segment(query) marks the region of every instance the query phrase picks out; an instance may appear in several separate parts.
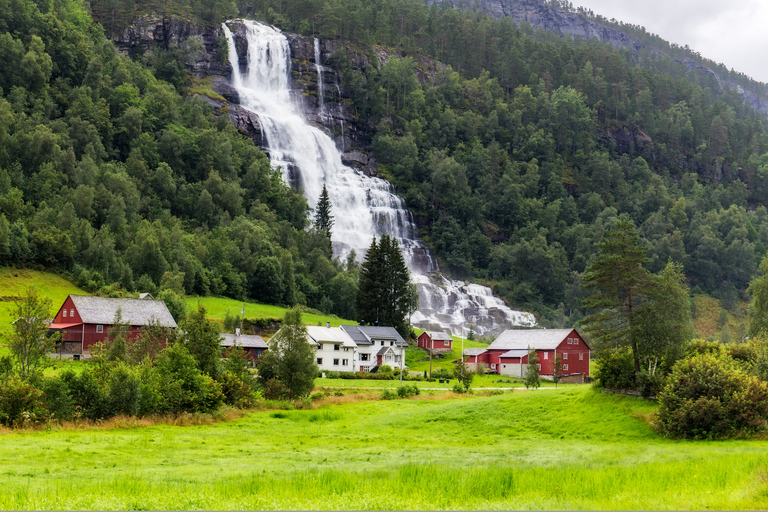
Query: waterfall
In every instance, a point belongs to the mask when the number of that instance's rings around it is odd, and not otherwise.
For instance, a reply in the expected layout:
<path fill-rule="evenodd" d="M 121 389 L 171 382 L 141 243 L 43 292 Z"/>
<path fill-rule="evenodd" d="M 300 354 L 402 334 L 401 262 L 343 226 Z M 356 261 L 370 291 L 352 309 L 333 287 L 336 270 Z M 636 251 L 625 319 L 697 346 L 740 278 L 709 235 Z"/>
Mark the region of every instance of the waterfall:
<path fill-rule="evenodd" d="M 241 71 L 234 36 L 226 24 L 222 25 L 229 47 L 229 60 L 232 65 L 232 84 L 239 93 L 241 106 L 258 116 L 272 165 L 281 167 L 286 183 L 292 183 L 303 192 L 311 206 L 315 208 L 324 184 L 327 188 L 335 221 L 332 237 L 334 256 L 344 259 L 353 249 L 360 259 L 364 256 L 374 237 L 386 233 L 398 240 L 406 263 L 420 292 L 420 310 L 411 317 L 414 325 L 432 329 L 445 329 L 456 335 L 465 335 L 473 323 L 477 334 L 496 332 L 513 325 L 535 325 L 535 318 L 529 313 L 512 311 L 485 286 L 453 281 L 439 274 L 437 263 L 429 250 L 416 236 L 414 223 L 401 198 L 394 193 L 390 184 L 382 179 L 368 176 L 342 164 L 341 155 L 330 137 L 307 121 L 300 101 L 294 101 L 290 81 L 290 48 L 287 40 L 278 29 L 252 21 L 239 21 L 247 41 L 247 68 Z M 322 72 L 319 61 L 319 41 L 315 39 L 315 63 L 318 76 L 318 95 L 322 90 Z"/>
<path fill-rule="evenodd" d="M 323 80 L 321 63 L 320 42 L 318 38 L 314 38 L 314 54 L 316 71 L 318 76 L 317 79 L 317 86 L 318 108 L 319 115 L 322 117 L 324 112 L 324 99 Z"/>

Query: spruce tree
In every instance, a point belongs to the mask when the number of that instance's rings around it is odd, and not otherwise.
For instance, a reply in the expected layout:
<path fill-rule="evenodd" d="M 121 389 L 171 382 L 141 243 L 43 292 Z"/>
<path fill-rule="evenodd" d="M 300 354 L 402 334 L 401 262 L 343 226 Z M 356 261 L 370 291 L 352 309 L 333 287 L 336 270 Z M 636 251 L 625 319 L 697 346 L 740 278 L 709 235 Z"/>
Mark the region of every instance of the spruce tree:
<path fill-rule="evenodd" d="M 633 353 L 635 374 L 640 372 L 639 353 L 637 339 L 632 333 L 634 316 L 639 305 L 648 292 L 651 274 L 642 266 L 650 261 L 647 256 L 648 248 L 641 244 L 638 232 L 632 220 L 623 213 L 618 219 L 615 229 L 608 231 L 598 245 L 599 251 L 597 258 L 586 270 L 584 276 L 584 287 L 592 291 L 591 296 L 584 301 L 585 306 L 596 311 L 585 319 L 586 330 L 605 346 L 612 344 L 618 345 L 630 345 Z"/>
<path fill-rule="evenodd" d="M 316 207 L 314 225 L 317 230 L 323 232 L 330 240 L 331 236 L 331 229 L 334 223 L 334 219 L 331 213 L 331 204 L 325 183 Z"/>

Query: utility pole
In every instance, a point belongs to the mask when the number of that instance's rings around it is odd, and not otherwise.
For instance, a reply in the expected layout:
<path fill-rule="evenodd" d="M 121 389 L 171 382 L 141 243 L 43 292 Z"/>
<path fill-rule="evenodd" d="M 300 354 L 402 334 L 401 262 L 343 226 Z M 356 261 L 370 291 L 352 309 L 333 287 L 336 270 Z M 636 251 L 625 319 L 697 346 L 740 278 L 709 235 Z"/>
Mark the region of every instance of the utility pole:
<path fill-rule="evenodd" d="M 430 351 L 430 362 L 429 379 L 430 383 L 432 380 L 432 354 L 434 345 L 434 341 L 432 336 L 430 336 L 431 344 Z"/>

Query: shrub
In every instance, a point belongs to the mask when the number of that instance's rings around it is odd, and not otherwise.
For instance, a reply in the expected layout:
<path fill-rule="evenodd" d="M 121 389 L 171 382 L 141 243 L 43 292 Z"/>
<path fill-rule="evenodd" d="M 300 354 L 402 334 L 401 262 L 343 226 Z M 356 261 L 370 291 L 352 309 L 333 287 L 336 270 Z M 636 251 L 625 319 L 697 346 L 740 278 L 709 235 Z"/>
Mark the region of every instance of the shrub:
<path fill-rule="evenodd" d="M 463 384 L 459 383 L 458 383 L 453 386 L 453 392 L 454 392 L 458 394 L 462 394 L 466 392 L 467 391 Z"/>
<path fill-rule="evenodd" d="M 310 399 L 313 401 L 321 399 L 325 397 L 326 395 L 325 393 L 321 392 L 317 392 L 310 395 Z"/>
<path fill-rule="evenodd" d="M 0 424 L 8 426 L 23 426 L 36 423 L 44 419 L 48 415 L 45 407 L 44 392 L 17 377 L 15 377 L 0 385 Z"/>
<path fill-rule="evenodd" d="M 75 405 L 70 393 L 69 387 L 64 379 L 60 377 L 54 377 L 49 379 L 44 380 L 42 389 L 44 393 L 46 407 L 51 418 L 61 421 L 67 421 L 72 419 L 75 412 Z"/>
<path fill-rule="evenodd" d="M 226 370 L 222 375 L 221 382 L 222 391 L 224 396 L 224 403 L 235 407 L 242 408 L 251 407 L 257 402 L 257 396 L 252 386 L 241 380 L 240 376 Z"/>
<path fill-rule="evenodd" d="M 607 352 L 600 359 L 594 377 L 598 386 L 613 389 L 623 389 L 634 388 L 635 384 L 634 365 L 632 353 L 629 348 L 625 347 Z"/>
<path fill-rule="evenodd" d="M 69 369 L 61 374 L 61 378 L 65 381 L 68 387 L 75 406 L 75 417 L 82 417 L 94 420 L 104 418 L 108 416 L 106 397 L 103 389 L 93 370 L 85 370 L 79 375 L 77 375 Z"/>
<path fill-rule="evenodd" d="M 412 396 L 419 395 L 421 390 L 415 385 L 404 385 L 406 386 L 401 386 L 397 388 L 397 397 L 404 398 Z"/>
<path fill-rule="evenodd" d="M 674 367 L 667 384 L 659 396 L 660 407 L 658 414 L 660 431 L 672 438 L 718 438 L 749 434 L 764 430 L 768 416 L 768 384 L 746 374 L 728 357 L 718 357 L 705 353 L 679 361 Z"/>
<path fill-rule="evenodd" d="M 440 368 L 432 371 L 432 379 L 451 379 L 456 378 L 455 372 L 444 368 Z"/>
<path fill-rule="evenodd" d="M 107 381 L 106 400 L 109 413 L 110 416 L 118 415 L 135 416 L 139 413 L 141 402 L 141 383 L 138 377 L 132 369 L 123 363 L 121 363 L 112 368 Z"/>
<path fill-rule="evenodd" d="M 377 372 L 378 373 L 384 375 L 394 375 L 394 373 L 392 367 L 388 365 L 382 365 L 378 367 Z"/>
<path fill-rule="evenodd" d="M 391 390 L 387 389 L 385 389 L 380 395 L 382 400 L 391 400 L 397 398 L 397 394 Z"/>
<path fill-rule="evenodd" d="M 264 397 L 269 400 L 286 400 L 290 397 L 290 392 L 286 386 L 278 378 L 272 378 L 264 383 L 263 390 Z"/>

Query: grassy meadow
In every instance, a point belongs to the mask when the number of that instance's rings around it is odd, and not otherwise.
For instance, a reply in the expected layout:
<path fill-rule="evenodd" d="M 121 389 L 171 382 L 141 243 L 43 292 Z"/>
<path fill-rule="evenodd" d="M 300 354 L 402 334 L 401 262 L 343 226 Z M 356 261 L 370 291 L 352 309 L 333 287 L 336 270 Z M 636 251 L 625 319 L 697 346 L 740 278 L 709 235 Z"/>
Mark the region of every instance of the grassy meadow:
<path fill-rule="evenodd" d="M 543 392 L 507 393 L 499 396 L 344 403 L 345 397 L 334 397 L 338 402 L 314 410 L 256 411 L 243 418 L 225 423 L 185 427 L 167 426 L 80 431 L 57 430 L 0 435 L 0 472 L 5 489 L 0 495 L 0 509 L 542 509 L 765 509 L 768 505 L 768 441 L 680 442 L 659 438 L 644 421 L 656 409 L 654 403 L 622 396 L 601 394 L 584 385 Z"/>

